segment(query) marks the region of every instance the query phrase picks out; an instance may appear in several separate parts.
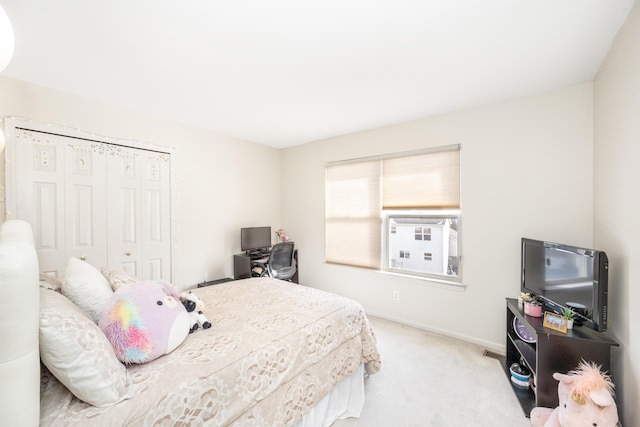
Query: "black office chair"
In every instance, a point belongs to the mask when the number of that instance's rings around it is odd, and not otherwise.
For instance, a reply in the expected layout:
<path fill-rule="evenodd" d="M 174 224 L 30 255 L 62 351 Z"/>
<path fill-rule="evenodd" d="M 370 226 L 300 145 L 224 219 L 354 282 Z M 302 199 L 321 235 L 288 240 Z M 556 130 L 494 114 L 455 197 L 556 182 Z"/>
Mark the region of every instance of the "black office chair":
<path fill-rule="evenodd" d="M 287 242 L 277 243 L 272 247 L 267 265 L 268 275 L 273 278 L 284 280 L 291 280 L 296 271 L 296 266 L 294 256 L 294 242 L 288 241 Z"/>

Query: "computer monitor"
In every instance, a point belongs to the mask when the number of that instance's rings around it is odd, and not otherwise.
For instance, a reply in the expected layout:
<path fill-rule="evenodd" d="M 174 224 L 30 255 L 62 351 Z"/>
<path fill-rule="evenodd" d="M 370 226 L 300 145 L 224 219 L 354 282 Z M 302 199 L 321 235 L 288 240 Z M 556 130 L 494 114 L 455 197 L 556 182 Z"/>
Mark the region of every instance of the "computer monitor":
<path fill-rule="evenodd" d="M 249 227 L 241 228 L 241 250 L 248 252 L 264 251 L 271 247 L 271 226 L 262 226 L 260 227 Z"/>

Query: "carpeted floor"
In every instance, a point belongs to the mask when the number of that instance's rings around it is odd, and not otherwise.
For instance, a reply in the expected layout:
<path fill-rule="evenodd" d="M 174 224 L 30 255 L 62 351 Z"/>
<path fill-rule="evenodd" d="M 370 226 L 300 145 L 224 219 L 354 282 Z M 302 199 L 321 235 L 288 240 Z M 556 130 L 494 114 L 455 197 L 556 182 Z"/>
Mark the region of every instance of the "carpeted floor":
<path fill-rule="evenodd" d="M 377 318 L 369 318 L 375 331 L 382 360 L 381 372 L 365 379 L 366 402 L 360 419 L 351 418 L 335 422 L 332 427 L 376 427 L 380 426 L 407 427 L 525 427 L 531 425 L 525 416 L 497 359 L 482 355 L 485 350 L 477 346 Z"/>

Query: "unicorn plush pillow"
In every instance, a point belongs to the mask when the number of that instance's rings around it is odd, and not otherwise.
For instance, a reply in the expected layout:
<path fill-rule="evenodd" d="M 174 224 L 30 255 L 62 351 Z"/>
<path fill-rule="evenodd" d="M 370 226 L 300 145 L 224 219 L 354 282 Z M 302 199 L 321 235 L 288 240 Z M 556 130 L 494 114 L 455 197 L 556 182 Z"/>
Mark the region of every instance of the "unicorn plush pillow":
<path fill-rule="evenodd" d="M 559 405 L 555 409 L 540 407 L 533 408 L 530 414 L 531 426 L 536 427 L 572 427 L 587 426 L 614 427 L 618 426 L 617 408 L 614 397 L 614 385 L 609 375 L 601 370 L 601 366 L 593 362 L 587 362 L 583 360 L 576 369 L 566 374 L 554 373 L 553 378 L 559 381 L 558 388 Z"/>
<path fill-rule="evenodd" d="M 180 300 L 177 291 L 169 284 L 151 281 L 141 281 L 134 284 L 123 285 L 114 292 L 112 297 L 106 304 L 99 321 L 99 326 L 111 343 L 118 359 L 126 364 L 143 363 L 148 362 L 172 351 L 183 342 L 189 333 L 190 327 L 190 321 L 189 316 Z"/>

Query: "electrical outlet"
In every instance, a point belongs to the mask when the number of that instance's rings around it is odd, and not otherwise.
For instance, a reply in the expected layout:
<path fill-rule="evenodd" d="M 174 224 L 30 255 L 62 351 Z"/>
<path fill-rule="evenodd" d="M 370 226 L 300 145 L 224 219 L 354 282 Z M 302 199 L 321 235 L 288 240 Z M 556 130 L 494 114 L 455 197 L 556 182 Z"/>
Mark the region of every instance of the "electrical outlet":
<path fill-rule="evenodd" d="M 395 301 L 399 301 L 400 299 L 400 294 L 398 290 L 394 290 L 396 291 L 393 291 L 393 300 Z"/>

